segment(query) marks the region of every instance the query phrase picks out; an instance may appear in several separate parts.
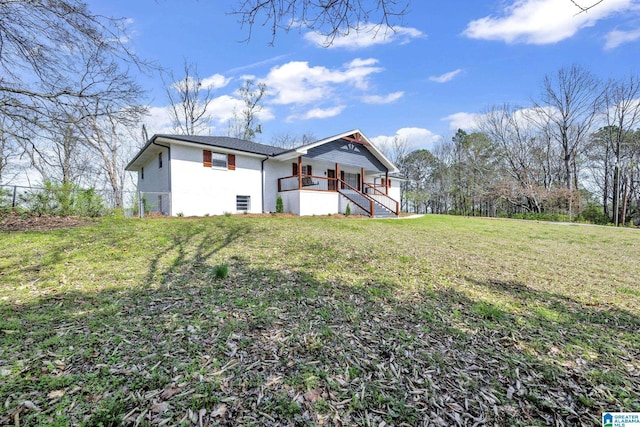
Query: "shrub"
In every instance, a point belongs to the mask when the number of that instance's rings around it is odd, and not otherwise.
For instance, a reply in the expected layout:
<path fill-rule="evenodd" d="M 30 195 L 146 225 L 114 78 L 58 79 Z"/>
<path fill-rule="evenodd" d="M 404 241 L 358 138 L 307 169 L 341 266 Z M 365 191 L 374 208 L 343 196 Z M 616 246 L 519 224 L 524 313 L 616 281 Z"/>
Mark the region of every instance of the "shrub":
<path fill-rule="evenodd" d="M 73 215 L 95 217 L 101 215 L 104 210 L 103 201 L 93 188 L 84 190 L 75 185 L 67 183 L 63 184 L 57 184 L 50 181 L 46 181 L 42 190 L 37 192 L 19 196 L 21 199 L 28 206 L 28 210 L 39 215 L 48 215 L 69 216 Z"/>
<path fill-rule="evenodd" d="M 610 219 L 604 214 L 602 206 L 597 203 L 590 202 L 586 205 L 582 211 L 581 216 L 584 220 L 594 224 L 607 225 Z"/>
<path fill-rule="evenodd" d="M 345 216 L 349 216 L 351 213 L 351 211 L 350 204 L 347 204 L 345 211 Z"/>
<path fill-rule="evenodd" d="M 278 193 L 276 200 L 276 212 L 279 213 L 283 213 L 284 211 L 284 206 L 282 197 Z"/>

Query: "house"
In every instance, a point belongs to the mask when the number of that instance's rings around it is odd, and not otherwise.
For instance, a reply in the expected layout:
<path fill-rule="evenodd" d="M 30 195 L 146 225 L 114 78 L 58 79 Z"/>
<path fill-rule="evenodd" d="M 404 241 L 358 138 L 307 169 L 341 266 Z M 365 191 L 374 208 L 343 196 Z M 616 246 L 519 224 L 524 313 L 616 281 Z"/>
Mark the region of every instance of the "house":
<path fill-rule="evenodd" d="M 400 181 L 392 176 L 398 169 L 357 129 L 291 149 L 284 149 L 229 137 L 170 135 L 154 135 L 129 163 L 125 170 L 137 172 L 141 211 L 157 211 L 167 215 L 201 216 L 243 212 L 254 213 L 275 212 L 277 195 L 282 198 L 285 211 L 298 215 L 318 215 L 344 213 L 348 205 L 351 213 L 378 217 L 385 216 L 397 216 L 399 212 Z"/>

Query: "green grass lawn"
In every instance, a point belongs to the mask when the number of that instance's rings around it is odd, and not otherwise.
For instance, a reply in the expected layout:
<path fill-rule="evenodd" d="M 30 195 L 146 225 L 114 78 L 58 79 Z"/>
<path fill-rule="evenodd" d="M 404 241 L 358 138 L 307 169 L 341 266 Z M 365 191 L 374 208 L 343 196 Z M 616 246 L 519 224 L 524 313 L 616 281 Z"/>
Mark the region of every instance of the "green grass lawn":
<path fill-rule="evenodd" d="M 519 221 L 436 216 L 402 220 L 225 216 L 197 219 L 102 220 L 91 226 L 46 232 L 0 233 L 0 425 L 377 425 L 599 425 L 602 411 L 640 411 L 640 231 Z"/>

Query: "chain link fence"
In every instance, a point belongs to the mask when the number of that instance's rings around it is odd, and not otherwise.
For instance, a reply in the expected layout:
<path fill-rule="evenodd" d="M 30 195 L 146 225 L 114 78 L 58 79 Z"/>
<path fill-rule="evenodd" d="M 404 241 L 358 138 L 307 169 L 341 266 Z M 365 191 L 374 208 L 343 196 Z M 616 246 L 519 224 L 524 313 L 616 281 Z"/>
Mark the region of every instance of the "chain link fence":
<path fill-rule="evenodd" d="M 0 185 L 0 211 L 19 211 L 62 216 L 87 216 L 94 217 L 112 214 L 119 210 L 126 216 L 138 216 L 139 197 L 137 191 L 123 191 L 120 197 L 116 197 L 113 191 L 96 189 L 82 189 L 75 186 L 44 184 L 44 186 Z"/>
<path fill-rule="evenodd" d="M 132 216 L 146 217 L 151 216 L 166 216 L 171 214 L 171 193 L 167 192 L 139 192 L 137 195 L 137 204 L 132 209 Z"/>

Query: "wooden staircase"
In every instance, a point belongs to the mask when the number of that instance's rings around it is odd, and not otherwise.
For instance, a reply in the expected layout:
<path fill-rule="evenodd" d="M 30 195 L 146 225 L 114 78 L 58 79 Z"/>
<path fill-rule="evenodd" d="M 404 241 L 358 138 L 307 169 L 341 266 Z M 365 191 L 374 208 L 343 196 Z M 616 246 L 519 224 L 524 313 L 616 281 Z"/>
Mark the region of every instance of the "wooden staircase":
<path fill-rule="evenodd" d="M 394 218 L 398 216 L 398 202 L 371 186 L 364 184 L 365 191 L 371 191 L 372 195 L 360 191 L 355 188 L 341 179 L 337 179 L 338 192 L 357 206 L 371 217 L 378 218 Z"/>

